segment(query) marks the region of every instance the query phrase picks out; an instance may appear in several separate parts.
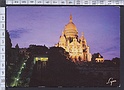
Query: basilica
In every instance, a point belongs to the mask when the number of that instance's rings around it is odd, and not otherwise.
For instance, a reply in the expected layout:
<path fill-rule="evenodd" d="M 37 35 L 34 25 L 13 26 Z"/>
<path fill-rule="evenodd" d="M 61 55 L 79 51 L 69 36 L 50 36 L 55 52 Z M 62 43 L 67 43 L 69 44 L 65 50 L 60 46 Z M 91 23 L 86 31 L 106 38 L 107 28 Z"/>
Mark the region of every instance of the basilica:
<path fill-rule="evenodd" d="M 65 26 L 63 32 L 62 30 L 62 35 L 60 37 L 59 42 L 54 46 L 59 47 L 65 48 L 64 49 L 68 52 L 69 52 L 70 57 L 73 61 L 74 62 L 79 61 L 90 62 L 92 57 L 92 54 L 91 56 L 89 45 L 88 47 L 87 42 L 85 38 L 83 32 L 82 35 L 79 39 L 78 35 L 78 31 L 75 24 L 74 24 L 72 19 L 72 15 L 70 15 L 70 19 L 68 24 L 66 25 Z"/>

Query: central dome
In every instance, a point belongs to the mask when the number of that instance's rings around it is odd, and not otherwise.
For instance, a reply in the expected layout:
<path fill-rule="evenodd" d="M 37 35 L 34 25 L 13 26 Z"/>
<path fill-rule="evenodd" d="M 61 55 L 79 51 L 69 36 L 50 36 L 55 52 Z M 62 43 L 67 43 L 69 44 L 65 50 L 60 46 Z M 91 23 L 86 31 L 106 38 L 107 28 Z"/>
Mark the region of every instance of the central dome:
<path fill-rule="evenodd" d="M 77 29 L 75 25 L 72 21 L 72 15 L 70 15 L 70 19 L 69 23 L 65 26 L 64 33 L 66 37 L 75 37 L 79 34 L 78 33 Z"/>

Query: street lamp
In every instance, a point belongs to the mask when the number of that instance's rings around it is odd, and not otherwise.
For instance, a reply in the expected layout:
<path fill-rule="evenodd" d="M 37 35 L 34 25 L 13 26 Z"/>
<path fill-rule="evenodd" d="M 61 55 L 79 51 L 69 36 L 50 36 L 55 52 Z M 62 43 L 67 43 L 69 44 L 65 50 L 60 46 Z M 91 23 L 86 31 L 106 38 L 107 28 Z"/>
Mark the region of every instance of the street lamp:
<path fill-rule="evenodd" d="M 21 72 L 18 73 L 21 74 Z"/>

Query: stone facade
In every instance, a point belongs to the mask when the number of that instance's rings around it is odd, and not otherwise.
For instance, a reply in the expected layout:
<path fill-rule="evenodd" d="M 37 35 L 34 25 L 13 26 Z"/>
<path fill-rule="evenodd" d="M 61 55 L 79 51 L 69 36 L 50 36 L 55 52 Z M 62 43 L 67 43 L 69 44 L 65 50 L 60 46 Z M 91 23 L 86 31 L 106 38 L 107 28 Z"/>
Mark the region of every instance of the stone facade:
<path fill-rule="evenodd" d="M 57 47 L 61 47 L 64 48 L 68 53 L 69 51 L 70 59 L 71 57 L 74 62 L 77 61 L 84 61 L 88 62 L 86 61 L 91 61 L 92 55 L 91 56 L 89 45 L 88 47 L 87 42 L 85 38 L 83 32 L 82 35 L 79 39 L 78 36 L 78 31 L 75 24 L 73 23 L 72 19 L 72 15 L 70 15 L 70 19 L 68 24 L 66 26 L 65 24 L 64 31 L 62 31 L 62 36 L 61 34 L 60 39 L 58 43 L 59 44 L 54 45 Z"/>

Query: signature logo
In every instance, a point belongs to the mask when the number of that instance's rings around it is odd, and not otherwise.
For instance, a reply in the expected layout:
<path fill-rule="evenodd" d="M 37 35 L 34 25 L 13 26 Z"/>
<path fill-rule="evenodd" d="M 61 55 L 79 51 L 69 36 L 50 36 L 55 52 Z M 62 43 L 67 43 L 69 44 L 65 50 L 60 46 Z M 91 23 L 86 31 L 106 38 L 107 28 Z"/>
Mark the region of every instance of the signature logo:
<path fill-rule="evenodd" d="M 111 87 L 115 81 L 116 82 L 116 80 L 115 80 L 111 77 L 112 78 L 109 78 L 106 84 L 110 84 Z"/>

